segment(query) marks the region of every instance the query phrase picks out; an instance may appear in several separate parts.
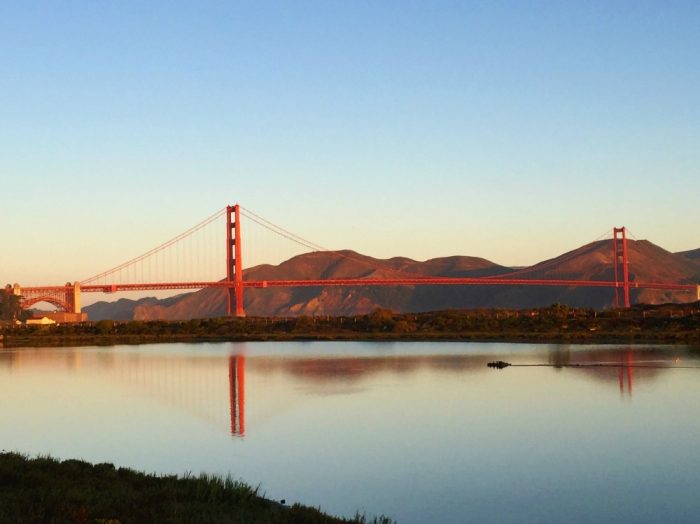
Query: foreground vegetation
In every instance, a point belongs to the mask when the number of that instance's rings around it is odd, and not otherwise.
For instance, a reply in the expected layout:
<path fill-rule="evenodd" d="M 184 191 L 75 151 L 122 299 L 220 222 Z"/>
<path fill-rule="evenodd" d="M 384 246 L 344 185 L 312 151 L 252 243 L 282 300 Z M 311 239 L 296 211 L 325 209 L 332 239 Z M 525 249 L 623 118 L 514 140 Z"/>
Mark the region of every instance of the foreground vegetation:
<path fill-rule="evenodd" d="M 76 460 L 59 461 L 51 458 L 30 459 L 19 454 L 2 452 L 0 456 L 0 523 L 36 523 L 99 523 L 103 524 L 152 523 L 265 523 L 324 524 L 328 523 L 391 524 L 391 519 L 380 517 L 370 520 L 358 515 L 351 520 L 335 518 L 322 513 L 317 509 L 299 505 L 288 506 L 265 499 L 255 489 L 240 482 L 207 475 L 178 477 L 148 475 L 124 468 L 116 468 L 110 464 L 91 464 Z"/>
<path fill-rule="evenodd" d="M 0 322 L 12 323 L 16 320 L 25 320 L 31 316 L 31 312 L 27 310 L 23 310 L 21 306 L 21 297 L 14 294 L 11 286 L 7 285 L 4 289 L 0 289 Z"/>
<path fill-rule="evenodd" d="M 488 340 L 511 341 L 628 342 L 700 343 L 700 302 L 689 304 L 672 304 L 597 311 L 587 308 L 572 308 L 557 304 L 545 308 L 521 310 L 489 309 L 432 312 L 415 314 L 397 314 L 379 308 L 370 314 L 349 317 L 305 316 L 286 318 L 273 317 L 225 318 L 200 319 L 185 321 L 103 321 L 38 327 L 20 327 L 7 325 L 2 331 L 5 346 L 53 346 L 99 344 L 138 344 L 156 342 L 300 340 Z"/>

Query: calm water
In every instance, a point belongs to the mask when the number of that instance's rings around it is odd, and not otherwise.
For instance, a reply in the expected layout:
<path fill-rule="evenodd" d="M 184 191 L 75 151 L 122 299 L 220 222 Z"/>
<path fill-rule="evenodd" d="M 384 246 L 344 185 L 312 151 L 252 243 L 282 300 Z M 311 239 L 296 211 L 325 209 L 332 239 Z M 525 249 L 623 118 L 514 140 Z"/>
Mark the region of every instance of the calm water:
<path fill-rule="evenodd" d="M 647 347 L 458 343 L 271 343 L 183 344 L 134 347 L 0 350 L 0 449 L 109 462 L 160 473 L 209 472 L 228 474 L 260 486 L 269 497 L 319 506 L 332 513 L 349 516 L 357 510 L 388 514 L 402 523 L 457 522 L 697 522 L 700 518 L 700 370 L 681 366 L 700 366 L 700 352 L 686 347 Z M 485 367 L 494 358 L 516 363 L 624 363 L 647 367 L 513 367 L 500 371 Z"/>

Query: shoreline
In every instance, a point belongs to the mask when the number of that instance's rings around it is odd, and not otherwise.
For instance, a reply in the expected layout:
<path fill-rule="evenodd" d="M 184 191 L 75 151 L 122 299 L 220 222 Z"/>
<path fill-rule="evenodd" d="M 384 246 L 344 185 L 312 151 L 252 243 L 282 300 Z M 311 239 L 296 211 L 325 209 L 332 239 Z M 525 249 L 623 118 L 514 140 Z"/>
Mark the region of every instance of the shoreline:
<path fill-rule="evenodd" d="M 169 475 L 149 474 L 129 468 L 117 467 L 110 463 L 93 464 L 82 460 L 71 459 L 61 460 L 46 456 L 29 457 L 20 453 L 2 451 L 0 455 L 0 484 L 12 489 L 0 489 L 0 522 L 96 522 L 118 524 L 125 522 L 164 522 L 173 523 L 236 522 L 332 524 L 393 524 L 393 520 L 382 515 L 371 519 L 358 513 L 350 518 L 332 516 L 314 507 L 268 499 L 259 490 L 240 480 L 203 473 L 199 475 Z"/>
<path fill-rule="evenodd" d="M 700 302 L 688 304 L 642 305 L 631 308 L 600 311 L 584 308 L 572 308 L 557 304 L 544 308 L 524 310 L 488 309 L 476 310 L 450 310 L 421 313 L 396 314 L 388 310 L 378 309 L 367 315 L 345 316 L 250 317 L 236 318 L 222 317 L 176 321 L 120 321 L 104 320 L 83 323 L 42 326 L 7 326 L 0 330 L 0 348 L 136 345 L 157 343 L 331 341 L 455 341 L 590 344 L 677 344 L 700 345 Z"/>
<path fill-rule="evenodd" d="M 557 335 L 537 334 L 524 334 L 520 336 L 476 333 L 472 336 L 461 334 L 440 333 L 415 336 L 375 336 L 338 333 L 333 335 L 321 334 L 287 335 L 270 334 L 233 337 L 217 336 L 122 336 L 79 337 L 69 336 L 18 336 L 6 337 L 5 342 L 0 344 L 1 349 L 84 347 L 97 346 L 108 347 L 124 345 L 149 345 L 179 343 L 189 343 L 194 344 L 207 343 L 244 342 L 329 342 L 333 341 L 346 342 L 465 342 L 543 344 L 571 344 L 575 345 L 602 344 L 616 345 L 621 344 L 642 345 L 647 344 L 700 346 L 700 337 L 696 333 L 636 334 L 628 336 L 616 334 L 602 334 L 598 336 L 585 336 L 574 334 Z"/>

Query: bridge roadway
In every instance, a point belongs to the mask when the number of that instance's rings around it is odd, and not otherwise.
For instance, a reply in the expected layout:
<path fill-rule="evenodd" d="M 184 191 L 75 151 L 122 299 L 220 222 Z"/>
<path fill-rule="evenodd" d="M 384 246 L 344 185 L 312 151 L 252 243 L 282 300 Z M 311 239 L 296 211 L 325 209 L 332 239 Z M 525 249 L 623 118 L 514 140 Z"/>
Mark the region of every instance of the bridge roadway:
<path fill-rule="evenodd" d="M 450 285 L 510 285 L 624 288 L 624 282 L 588 280 L 587 281 L 559 279 L 512 279 L 488 277 L 473 278 L 449 277 L 418 277 L 414 278 L 378 279 L 363 279 L 359 278 L 316 280 L 243 280 L 242 284 L 244 288 L 301 287 L 352 286 L 387 286 Z M 92 284 L 80 286 L 80 291 L 86 293 L 96 292 L 109 293 L 124 291 L 200 289 L 207 288 L 235 288 L 235 281 L 216 281 L 150 283 L 126 284 Z M 696 284 L 681 284 L 629 281 L 629 287 L 637 289 L 651 289 L 696 292 L 700 289 Z M 22 287 L 23 291 L 38 293 L 47 293 L 63 290 L 65 286 L 43 286 L 41 287 Z"/>

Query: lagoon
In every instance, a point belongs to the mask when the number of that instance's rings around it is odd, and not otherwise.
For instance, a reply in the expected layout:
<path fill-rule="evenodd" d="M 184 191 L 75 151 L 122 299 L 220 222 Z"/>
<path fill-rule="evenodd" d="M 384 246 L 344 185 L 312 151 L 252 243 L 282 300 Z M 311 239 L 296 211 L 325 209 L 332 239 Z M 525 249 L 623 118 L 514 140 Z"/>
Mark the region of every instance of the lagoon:
<path fill-rule="evenodd" d="M 700 513 L 700 451 L 696 442 L 700 431 L 700 350 L 685 346 L 653 346 L 422 342 L 251 342 L 229 343 L 0 350 L 0 449 L 104 462 L 157 473 L 226 473 L 262 488 L 269 498 L 313 505 L 336 515 L 387 514 L 401 523 L 446 522 L 659 522 L 696 522 Z M 549 366 L 490 369 L 485 364 L 493 360 Z"/>

